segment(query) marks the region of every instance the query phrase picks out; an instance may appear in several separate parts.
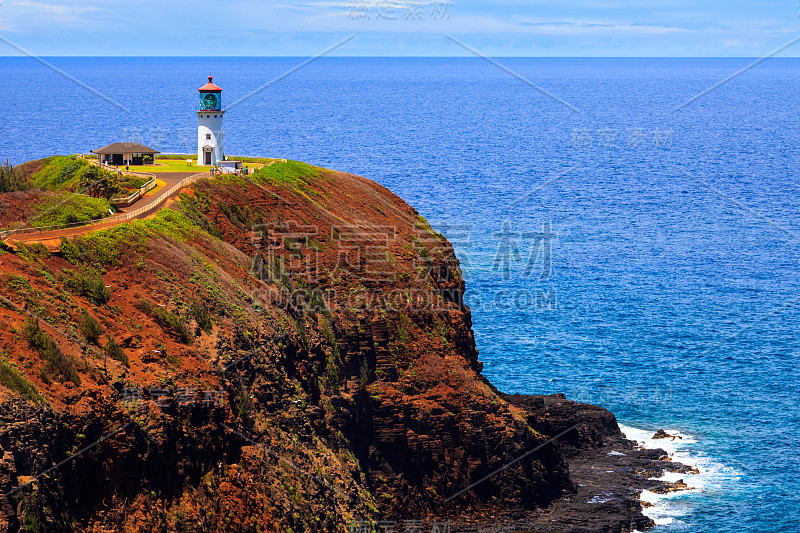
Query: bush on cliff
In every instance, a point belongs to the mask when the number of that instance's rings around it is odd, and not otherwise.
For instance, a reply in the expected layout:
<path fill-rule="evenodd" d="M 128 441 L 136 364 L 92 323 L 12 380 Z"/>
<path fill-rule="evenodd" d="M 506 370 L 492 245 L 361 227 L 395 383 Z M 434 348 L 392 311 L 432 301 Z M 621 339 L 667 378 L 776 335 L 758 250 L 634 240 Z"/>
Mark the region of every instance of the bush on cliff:
<path fill-rule="evenodd" d="M 93 316 L 84 311 L 79 325 L 79 329 L 89 343 L 97 344 L 101 335 L 105 332 L 104 328 L 99 323 Z"/>
<path fill-rule="evenodd" d="M 0 361 L 0 382 L 9 389 L 18 393 L 24 398 L 35 403 L 44 403 L 44 400 L 33 384 L 20 372 L 15 368 L 3 357 Z"/>
<path fill-rule="evenodd" d="M 190 308 L 192 314 L 201 330 L 208 334 L 210 334 L 212 330 L 212 318 L 207 306 L 194 301 L 192 301 Z"/>
<path fill-rule="evenodd" d="M 79 186 L 85 193 L 92 197 L 110 199 L 121 190 L 120 181 L 116 173 L 106 171 L 95 166 L 89 166 L 82 174 L 79 181 Z"/>
<path fill-rule="evenodd" d="M 22 173 L 16 170 L 6 159 L 6 163 L 0 166 L 0 193 L 9 192 L 27 189 L 27 184 L 23 178 Z"/>
<path fill-rule="evenodd" d="M 111 338 L 105 346 L 105 351 L 107 355 L 113 359 L 118 361 L 122 363 L 125 367 L 129 367 L 129 359 L 122 348 Z"/>
<path fill-rule="evenodd" d="M 192 333 L 184 317 L 181 317 L 142 298 L 135 304 L 138 309 L 148 314 L 163 328 L 171 331 L 178 337 L 179 341 L 187 345 L 192 343 L 193 339 Z"/>
<path fill-rule="evenodd" d="M 62 271 L 66 286 L 73 292 L 86 298 L 97 305 L 102 305 L 107 303 L 110 299 L 111 294 L 109 288 L 105 286 L 105 282 L 98 272 L 91 268 L 87 268 L 81 271 L 72 271 L 65 269 Z"/>
<path fill-rule="evenodd" d="M 40 326 L 38 320 L 32 319 L 28 319 L 23 329 L 23 335 L 26 339 L 29 345 L 41 355 L 45 362 L 43 377 L 48 378 L 51 374 L 61 381 L 70 381 L 76 385 L 81 383 L 80 377 L 75 366 L 74 362 L 71 357 L 63 353 L 55 342 Z"/>

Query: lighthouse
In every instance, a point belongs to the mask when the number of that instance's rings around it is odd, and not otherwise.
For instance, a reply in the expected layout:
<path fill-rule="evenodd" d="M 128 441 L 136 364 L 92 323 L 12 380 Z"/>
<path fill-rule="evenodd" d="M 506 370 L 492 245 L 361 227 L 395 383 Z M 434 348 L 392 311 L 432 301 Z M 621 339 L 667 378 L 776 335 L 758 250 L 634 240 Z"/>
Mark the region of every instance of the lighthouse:
<path fill-rule="evenodd" d="M 212 76 L 209 76 L 207 84 L 199 88 L 200 105 L 197 111 L 198 119 L 198 153 L 197 164 L 206 166 L 215 165 L 224 160 L 223 139 L 223 119 L 224 111 L 222 107 L 221 95 L 222 89 L 213 82 Z"/>

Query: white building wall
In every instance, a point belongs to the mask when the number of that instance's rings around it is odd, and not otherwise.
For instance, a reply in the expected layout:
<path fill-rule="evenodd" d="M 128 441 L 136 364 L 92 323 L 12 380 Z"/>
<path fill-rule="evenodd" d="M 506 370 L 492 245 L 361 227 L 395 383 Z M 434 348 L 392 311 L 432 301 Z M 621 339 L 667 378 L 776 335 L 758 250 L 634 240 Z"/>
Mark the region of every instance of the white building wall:
<path fill-rule="evenodd" d="M 224 161 L 223 124 L 223 117 L 224 111 L 204 111 L 198 113 L 198 152 L 197 165 L 204 165 L 204 152 L 203 148 L 206 146 L 212 146 L 212 165 L 217 165 L 219 161 Z M 212 137 L 210 139 L 206 138 L 208 134 Z"/>

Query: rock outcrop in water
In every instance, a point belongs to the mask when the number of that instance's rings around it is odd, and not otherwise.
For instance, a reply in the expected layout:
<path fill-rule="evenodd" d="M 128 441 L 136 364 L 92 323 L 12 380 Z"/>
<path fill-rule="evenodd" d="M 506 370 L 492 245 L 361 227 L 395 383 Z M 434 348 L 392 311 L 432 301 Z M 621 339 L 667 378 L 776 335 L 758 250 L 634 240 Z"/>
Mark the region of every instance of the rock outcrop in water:
<path fill-rule="evenodd" d="M 0 256 L 0 383 L 0 507 L 0 530 L 65 531 L 402 531 L 409 527 L 491 531 L 624 531 L 649 525 L 636 498 L 638 490 L 662 483 L 646 479 L 681 466 L 662 460 L 663 452 L 639 451 L 622 436 L 611 412 L 558 397 L 505 396 L 482 377 L 459 267 L 451 245 L 399 198 L 370 180 L 292 162 L 274 164 L 247 178 L 225 176 L 199 182 L 157 216 L 65 241 L 57 255 L 35 246 Z"/>

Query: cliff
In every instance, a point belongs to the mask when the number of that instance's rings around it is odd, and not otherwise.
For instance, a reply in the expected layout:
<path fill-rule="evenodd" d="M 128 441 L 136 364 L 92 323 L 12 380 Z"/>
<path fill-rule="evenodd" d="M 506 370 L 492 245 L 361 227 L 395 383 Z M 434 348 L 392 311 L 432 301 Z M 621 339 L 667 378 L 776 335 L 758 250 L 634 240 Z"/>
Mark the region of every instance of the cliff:
<path fill-rule="evenodd" d="M 658 483 L 646 479 L 660 472 L 663 457 L 636 451 L 607 411 L 554 397 L 505 397 L 481 376 L 469 309 L 463 304 L 464 283 L 451 245 L 407 204 L 380 185 L 360 177 L 289 161 L 264 168 L 249 177 L 224 176 L 198 182 L 154 216 L 64 241 L 56 254 L 34 245 L 0 257 L 0 449 L 1 530 L 64 531 L 387 531 L 414 523 L 512 532 L 543 527 L 579 531 L 619 531 L 650 525 L 636 499 L 636 490 Z M 609 460 L 608 447 L 627 450 L 631 463 L 613 514 L 584 503 L 585 484 L 572 473 Z"/>

